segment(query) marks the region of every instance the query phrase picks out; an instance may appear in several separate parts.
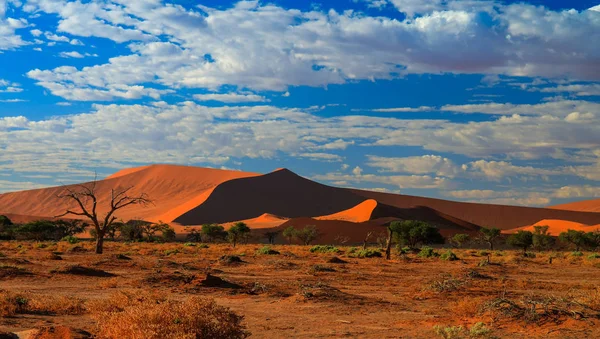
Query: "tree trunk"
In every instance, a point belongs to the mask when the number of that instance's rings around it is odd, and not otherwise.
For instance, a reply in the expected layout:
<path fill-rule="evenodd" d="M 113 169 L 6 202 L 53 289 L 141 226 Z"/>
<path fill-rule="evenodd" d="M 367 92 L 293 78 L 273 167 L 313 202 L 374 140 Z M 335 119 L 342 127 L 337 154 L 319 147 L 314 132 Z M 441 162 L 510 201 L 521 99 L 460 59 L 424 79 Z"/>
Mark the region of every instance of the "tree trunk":
<path fill-rule="evenodd" d="M 372 233 L 370 232 L 368 232 L 364 240 L 363 245 L 363 250 L 366 250 L 367 248 L 368 240 L 370 237 Z"/>
<path fill-rule="evenodd" d="M 388 237 L 386 247 L 386 259 L 389 260 L 391 259 L 391 253 L 392 241 L 392 237 L 393 233 L 391 229 L 388 229 Z"/>
<path fill-rule="evenodd" d="M 96 254 L 102 254 L 103 252 L 104 233 L 105 232 L 98 232 L 96 242 L 96 251 L 95 249 Z"/>
<path fill-rule="evenodd" d="M 492 241 L 489 241 L 490 249 L 492 252 L 494 250 L 493 243 Z"/>

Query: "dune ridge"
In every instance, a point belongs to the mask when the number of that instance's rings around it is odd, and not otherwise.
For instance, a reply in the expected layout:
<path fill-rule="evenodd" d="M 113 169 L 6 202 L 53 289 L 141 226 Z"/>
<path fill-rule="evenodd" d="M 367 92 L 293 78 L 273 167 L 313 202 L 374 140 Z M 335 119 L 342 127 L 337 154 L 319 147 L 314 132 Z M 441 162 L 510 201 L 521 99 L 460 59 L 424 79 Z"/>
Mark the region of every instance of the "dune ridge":
<path fill-rule="evenodd" d="M 96 183 L 99 194 L 100 215 L 108 202 L 110 189 L 134 186 L 130 194 L 147 193 L 155 203 L 145 208 L 136 205 L 120 211 L 117 215 L 121 220 L 142 219 L 154 222 L 161 221 L 170 223 L 178 230 L 184 231 L 205 223 L 220 223 L 228 226 L 237 221 L 244 221 L 254 229 L 279 229 L 286 225 L 305 226 L 313 223 L 333 238 L 343 233 L 354 241 L 361 241 L 368 231 L 385 231 L 384 226 L 395 220 L 413 219 L 426 221 L 439 227 L 442 233 L 448 235 L 459 232 L 472 234 L 477 232 L 481 226 L 511 230 L 535 225 L 548 220 L 554 220 L 552 232 L 564 229 L 567 225 L 588 229 L 592 226 L 577 225 L 600 225 L 600 213 L 570 211 L 551 208 L 534 208 L 457 202 L 445 200 L 334 187 L 321 184 L 300 176 L 284 168 L 263 175 L 256 173 L 173 165 L 151 165 L 122 170 Z M 0 194 L 0 214 L 9 214 L 27 221 L 55 216 L 74 206 L 69 201 L 57 199 L 57 195 L 64 191 L 64 186 Z"/>
<path fill-rule="evenodd" d="M 548 208 L 562 210 L 576 211 L 585 212 L 600 212 L 600 199 L 591 199 L 593 200 L 588 200 L 558 205 L 548 207 Z"/>

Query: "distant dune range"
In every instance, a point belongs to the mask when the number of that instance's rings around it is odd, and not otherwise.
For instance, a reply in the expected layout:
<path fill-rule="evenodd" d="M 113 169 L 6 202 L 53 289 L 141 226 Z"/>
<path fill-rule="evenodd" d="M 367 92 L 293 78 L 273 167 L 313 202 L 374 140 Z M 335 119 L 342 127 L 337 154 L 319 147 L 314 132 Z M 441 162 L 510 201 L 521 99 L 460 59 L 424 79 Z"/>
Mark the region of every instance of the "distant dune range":
<path fill-rule="evenodd" d="M 457 233 L 476 233 L 480 227 L 497 227 L 509 232 L 516 229 L 552 221 L 552 230 L 559 230 L 574 224 L 583 229 L 593 229 L 589 225 L 600 225 L 600 208 L 594 210 L 599 204 L 584 202 L 547 208 L 534 208 L 457 202 L 428 198 L 333 187 L 321 184 L 302 177 L 286 169 L 281 169 L 262 175 L 257 173 L 171 165 L 152 165 L 122 170 L 96 183 L 99 196 L 99 213 L 105 213 L 111 190 L 133 187 L 131 194 L 147 193 L 154 203 L 146 207 L 134 205 L 120 211 L 117 215 L 121 220 L 142 219 L 155 222 L 162 221 L 170 223 L 179 231 L 184 231 L 187 226 L 195 226 L 207 223 L 220 223 L 227 226 L 237 221 L 243 221 L 256 229 L 281 229 L 288 226 L 303 227 L 307 225 L 316 225 L 322 235 L 319 241 L 328 242 L 340 236 L 349 237 L 351 242 L 362 241 L 367 233 L 385 231 L 384 225 L 394 220 L 407 219 L 423 220 L 438 226 L 445 235 Z M 56 216 L 68 209 L 77 209 L 73 203 L 57 197 L 66 187 L 53 187 L 42 189 L 0 194 L 0 214 L 5 214 L 19 222 L 23 222 Z M 582 210 L 566 210 L 571 205 Z M 76 185 L 69 185 L 70 188 L 77 189 Z"/>

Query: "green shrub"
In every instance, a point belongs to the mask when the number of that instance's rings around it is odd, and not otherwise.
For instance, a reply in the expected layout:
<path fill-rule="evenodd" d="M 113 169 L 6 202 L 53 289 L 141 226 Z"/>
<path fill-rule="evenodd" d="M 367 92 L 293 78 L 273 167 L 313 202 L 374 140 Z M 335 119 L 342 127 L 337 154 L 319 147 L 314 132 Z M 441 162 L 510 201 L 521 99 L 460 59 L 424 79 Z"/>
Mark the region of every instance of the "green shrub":
<path fill-rule="evenodd" d="M 440 256 L 439 255 L 437 252 L 435 252 L 433 248 L 425 246 L 426 247 L 422 247 L 420 252 L 418 253 L 418 257 L 424 258 L 428 258 Z"/>
<path fill-rule="evenodd" d="M 477 255 L 482 256 L 487 256 L 491 253 L 489 251 L 482 250 L 480 251 L 479 252 L 478 250 Z"/>
<path fill-rule="evenodd" d="M 195 247 L 196 245 L 195 243 L 187 242 L 186 244 L 185 242 L 183 246 L 190 247 Z"/>
<path fill-rule="evenodd" d="M 382 253 L 378 250 L 370 249 L 363 249 L 355 251 L 348 255 L 351 257 L 362 258 L 382 257 Z"/>
<path fill-rule="evenodd" d="M 359 248 L 357 247 L 350 247 L 346 252 L 346 254 L 350 256 L 350 255 L 354 254 L 359 251 Z"/>
<path fill-rule="evenodd" d="M 170 250 L 165 250 L 164 253 L 165 256 L 168 256 L 180 253 L 181 252 L 177 249 L 168 249 Z"/>
<path fill-rule="evenodd" d="M 600 258 L 600 254 L 596 253 L 593 253 L 591 254 L 586 258 L 591 259 L 598 259 Z"/>
<path fill-rule="evenodd" d="M 442 254 L 440 258 L 443 260 L 448 261 L 455 261 L 460 259 L 458 258 L 450 249 Z"/>
<path fill-rule="evenodd" d="M 584 254 L 580 251 L 575 251 L 571 253 L 571 256 L 576 257 L 582 257 L 583 255 Z"/>
<path fill-rule="evenodd" d="M 452 326 L 444 327 L 437 325 L 433 327 L 435 333 L 439 336 L 445 339 L 454 339 L 463 338 L 462 331 L 463 333 L 464 329 L 462 326 Z"/>
<path fill-rule="evenodd" d="M 64 237 L 60 240 L 63 241 L 68 242 L 70 244 L 75 244 L 79 242 L 79 239 L 77 237 L 70 235 Z"/>
<path fill-rule="evenodd" d="M 337 253 L 341 251 L 336 247 L 331 245 L 316 245 L 311 248 L 310 247 L 310 252 L 313 253 Z"/>
<path fill-rule="evenodd" d="M 276 255 L 280 254 L 280 252 L 273 249 L 269 246 L 263 246 L 262 248 L 258 249 L 256 253 L 260 255 Z"/>
<path fill-rule="evenodd" d="M 202 243 L 203 244 L 198 245 L 198 248 L 205 249 L 209 248 L 210 247 L 206 244 Z"/>
<path fill-rule="evenodd" d="M 33 246 L 38 249 L 43 249 L 47 247 L 48 247 L 48 245 L 44 243 L 37 243 Z"/>
<path fill-rule="evenodd" d="M 469 330 L 469 337 L 472 338 L 487 338 L 491 336 L 492 330 L 485 326 L 485 324 L 481 322 L 478 322 L 472 326 Z"/>

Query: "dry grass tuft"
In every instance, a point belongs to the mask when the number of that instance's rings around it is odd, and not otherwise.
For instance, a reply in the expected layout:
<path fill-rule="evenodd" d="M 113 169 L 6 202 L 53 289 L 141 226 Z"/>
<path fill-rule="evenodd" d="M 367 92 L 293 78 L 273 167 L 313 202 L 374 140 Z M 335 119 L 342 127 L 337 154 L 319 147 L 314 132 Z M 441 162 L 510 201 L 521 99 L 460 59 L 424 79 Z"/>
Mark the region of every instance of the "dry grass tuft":
<path fill-rule="evenodd" d="M 0 316 L 7 317 L 12 317 L 18 314 L 43 314 L 66 315 L 80 315 L 85 313 L 84 301 L 82 299 L 65 296 L 41 295 L 26 293 L 15 293 L 7 291 L 0 291 Z"/>
<path fill-rule="evenodd" d="M 242 323 L 243 317 L 238 315 L 224 307 L 217 305 L 214 301 L 197 297 L 192 297 L 182 302 L 170 301 L 154 297 L 148 294 L 139 295 L 123 293 L 116 293 L 108 300 L 90 303 L 88 308 L 97 322 L 97 328 L 98 338 L 114 339 L 121 338 L 144 338 L 151 339 L 174 338 L 180 339 L 205 338 L 246 338 L 249 334 Z"/>

